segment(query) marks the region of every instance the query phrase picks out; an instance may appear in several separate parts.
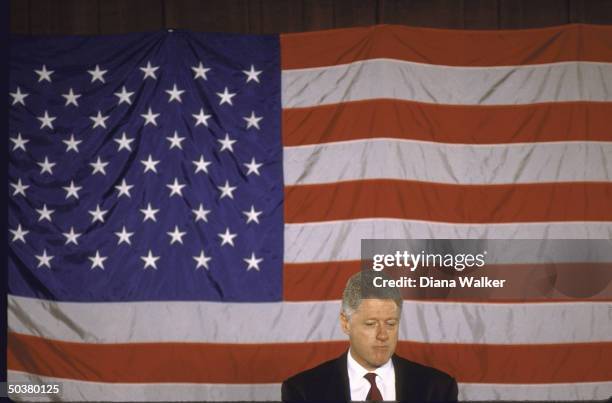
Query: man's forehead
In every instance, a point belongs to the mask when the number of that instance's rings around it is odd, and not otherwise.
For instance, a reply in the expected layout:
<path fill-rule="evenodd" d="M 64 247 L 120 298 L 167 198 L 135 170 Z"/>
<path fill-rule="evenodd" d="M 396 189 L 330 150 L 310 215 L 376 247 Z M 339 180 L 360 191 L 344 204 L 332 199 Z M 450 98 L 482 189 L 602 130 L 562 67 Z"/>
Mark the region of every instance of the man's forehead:
<path fill-rule="evenodd" d="M 375 312 L 390 314 L 396 314 L 399 310 L 397 305 L 394 300 L 390 299 L 366 298 L 361 300 L 361 302 L 357 308 L 356 312 L 371 313 L 377 313 Z"/>

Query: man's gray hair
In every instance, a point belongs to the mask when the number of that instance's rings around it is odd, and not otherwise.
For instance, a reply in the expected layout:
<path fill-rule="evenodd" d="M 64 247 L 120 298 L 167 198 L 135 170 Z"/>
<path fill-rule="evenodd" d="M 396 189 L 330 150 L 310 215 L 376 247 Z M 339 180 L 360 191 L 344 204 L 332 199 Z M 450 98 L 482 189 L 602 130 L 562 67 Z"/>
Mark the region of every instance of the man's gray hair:
<path fill-rule="evenodd" d="M 396 303 L 399 313 L 401 313 L 402 305 L 402 298 L 398 289 L 393 287 L 374 287 L 373 282 L 375 277 L 381 277 L 384 279 L 389 279 L 389 277 L 381 272 L 365 271 L 360 271 L 349 278 L 343 292 L 342 305 L 342 312 L 349 318 L 357 310 L 363 299 L 391 299 Z"/>

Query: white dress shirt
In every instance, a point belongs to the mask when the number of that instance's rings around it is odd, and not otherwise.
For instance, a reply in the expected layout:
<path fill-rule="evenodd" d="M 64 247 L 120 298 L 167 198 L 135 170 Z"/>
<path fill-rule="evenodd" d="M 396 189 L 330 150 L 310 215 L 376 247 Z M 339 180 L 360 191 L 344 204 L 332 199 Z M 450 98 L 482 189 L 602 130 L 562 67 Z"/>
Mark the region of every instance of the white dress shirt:
<path fill-rule="evenodd" d="M 383 400 L 388 401 L 392 401 L 396 399 L 395 381 L 395 373 L 393 363 L 390 358 L 385 364 L 373 371 L 369 371 L 362 366 L 352 357 L 350 348 L 347 357 L 347 362 L 351 401 L 365 401 L 371 387 L 370 382 L 363 376 L 369 372 L 375 372 L 377 375 L 375 379 L 376 384 L 381 393 Z"/>

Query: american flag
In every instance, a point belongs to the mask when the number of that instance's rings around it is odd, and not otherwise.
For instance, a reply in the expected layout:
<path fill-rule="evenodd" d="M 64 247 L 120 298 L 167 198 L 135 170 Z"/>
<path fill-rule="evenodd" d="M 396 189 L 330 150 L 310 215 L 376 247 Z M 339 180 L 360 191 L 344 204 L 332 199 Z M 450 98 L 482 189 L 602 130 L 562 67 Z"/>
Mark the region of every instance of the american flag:
<path fill-rule="evenodd" d="M 277 36 L 218 35 L 176 31 L 103 37 L 14 37 L 11 52 L 10 100 L 8 381 L 61 382 L 65 400 L 279 400 L 281 380 L 343 352 L 348 344 L 338 325 L 339 298 L 346 279 L 359 268 L 360 238 L 612 239 L 612 135 L 608 124 L 612 106 L 612 28 L 573 25 L 538 30 L 481 32 L 382 26 Z M 460 381 L 460 398 L 472 400 L 604 399 L 612 394 L 612 285 L 588 299 L 553 299 L 544 294 L 519 303 L 439 301 L 405 301 L 398 353 L 449 372 Z"/>

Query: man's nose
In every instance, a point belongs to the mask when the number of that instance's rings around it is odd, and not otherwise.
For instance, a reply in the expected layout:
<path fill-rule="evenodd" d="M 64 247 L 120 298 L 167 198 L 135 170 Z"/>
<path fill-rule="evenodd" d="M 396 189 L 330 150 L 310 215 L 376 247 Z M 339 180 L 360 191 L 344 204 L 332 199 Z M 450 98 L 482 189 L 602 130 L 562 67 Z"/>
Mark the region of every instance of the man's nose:
<path fill-rule="evenodd" d="M 387 340 L 389 337 L 388 331 L 385 327 L 384 325 L 379 327 L 376 337 L 380 340 Z"/>

